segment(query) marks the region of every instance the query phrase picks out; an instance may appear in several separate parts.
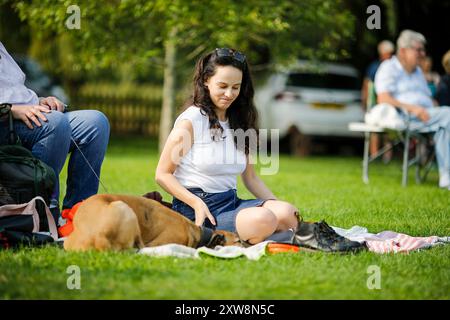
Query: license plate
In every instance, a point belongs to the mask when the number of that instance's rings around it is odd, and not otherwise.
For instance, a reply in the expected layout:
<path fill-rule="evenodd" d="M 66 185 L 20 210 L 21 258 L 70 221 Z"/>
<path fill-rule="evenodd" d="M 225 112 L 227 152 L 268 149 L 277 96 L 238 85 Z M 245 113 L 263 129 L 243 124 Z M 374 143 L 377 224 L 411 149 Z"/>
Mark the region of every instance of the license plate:
<path fill-rule="evenodd" d="M 310 105 L 314 108 L 321 109 L 331 109 L 340 110 L 345 108 L 345 106 L 344 104 L 334 103 L 313 103 Z"/>

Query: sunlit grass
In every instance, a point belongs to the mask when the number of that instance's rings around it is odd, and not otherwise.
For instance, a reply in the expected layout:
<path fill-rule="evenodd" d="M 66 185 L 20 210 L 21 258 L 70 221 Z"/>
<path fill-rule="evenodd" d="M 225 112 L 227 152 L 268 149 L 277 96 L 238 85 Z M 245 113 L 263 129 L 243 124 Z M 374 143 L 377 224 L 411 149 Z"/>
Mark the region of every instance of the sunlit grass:
<path fill-rule="evenodd" d="M 209 258 L 198 260 L 170 258 L 152 258 L 131 252 L 117 253 L 68 253 L 57 247 L 37 248 L 0 252 L 0 298 L 7 299 L 250 299 L 450 299 L 450 246 L 443 246 L 410 254 L 382 255 L 366 252 L 355 255 L 339 255 L 318 253 L 284 254 L 263 257 L 258 261 L 250 261 L 243 258 L 228 260 Z M 365 186 L 361 181 L 361 158 L 315 157 L 300 159 L 281 156 L 279 174 L 261 177 L 278 197 L 294 204 L 298 207 L 305 220 L 325 220 L 332 225 L 346 228 L 356 225 L 364 226 L 374 233 L 386 230 L 392 230 L 418 236 L 439 235 L 450 236 L 450 191 L 437 189 L 437 172 L 432 172 L 427 182 L 419 186 L 412 182 L 405 188 L 401 187 L 400 162 L 394 162 L 388 165 L 377 163 L 371 168 L 371 183 Z M 158 159 L 156 141 L 134 138 L 112 139 L 102 170 L 102 180 L 109 192 L 141 195 L 149 191 L 159 190 L 168 202 L 172 199 L 155 184 L 153 177 Z M 81 274 L 81 290 L 67 289 L 67 268 L 71 265 L 79 265 Z M 381 268 L 381 289 L 371 290 L 367 287 L 368 269 L 372 264 Z M 239 181 L 239 195 L 243 198 L 251 197 Z M 65 172 L 60 178 L 65 181 Z"/>

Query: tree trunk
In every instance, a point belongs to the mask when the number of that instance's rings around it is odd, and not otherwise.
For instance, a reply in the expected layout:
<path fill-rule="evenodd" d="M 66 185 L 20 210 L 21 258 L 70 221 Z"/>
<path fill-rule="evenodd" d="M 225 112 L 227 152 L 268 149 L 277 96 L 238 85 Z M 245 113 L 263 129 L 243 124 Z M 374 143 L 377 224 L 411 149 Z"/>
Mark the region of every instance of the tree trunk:
<path fill-rule="evenodd" d="M 289 137 L 290 151 L 291 155 L 293 155 L 299 157 L 305 157 L 310 155 L 312 146 L 311 143 L 311 137 L 305 135 L 300 132 L 296 127 L 292 127 L 289 131 Z"/>
<path fill-rule="evenodd" d="M 169 32 L 169 36 L 165 43 L 165 52 L 164 73 L 163 96 L 160 124 L 159 133 L 159 151 L 161 152 L 163 148 L 171 129 L 174 115 L 176 94 L 175 90 L 176 84 L 175 82 L 176 78 L 176 56 L 177 50 L 175 41 L 177 33 L 175 27 Z"/>

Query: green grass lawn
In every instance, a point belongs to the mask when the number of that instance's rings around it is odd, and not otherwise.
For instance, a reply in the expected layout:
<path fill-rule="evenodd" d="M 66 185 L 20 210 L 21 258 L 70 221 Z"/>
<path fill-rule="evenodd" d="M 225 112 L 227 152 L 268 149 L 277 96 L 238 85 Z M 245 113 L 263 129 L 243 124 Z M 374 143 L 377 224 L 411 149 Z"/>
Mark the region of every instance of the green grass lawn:
<path fill-rule="evenodd" d="M 258 262 L 245 259 L 223 260 L 210 257 L 197 260 L 173 258 L 153 258 L 128 252 L 118 253 L 68 253 L 57 247 L 37 248 L 0 252 L 0 298 L 5 299 L 450 299 L 450 245 L 408 254 L 389 254 L 383 255 L 366 252 L 354 255 L 341 255 L 317 253 L 283 254 L 262 257 Z M 261 177 L 278 197 L 294 204 L 299 208 L 305 220 L 325 220 L 331 225 L 347 228 L 357 224 L 368 228 L 370 232 L 392 230 L 418 236 L 439 235 L 450 236 L 450 191 L 437 189 L 437 173 L 432 171 L 426 183 L 418 186 L 412 182 L 405 188 L 401 187 L 400 162 L 394 162 L 388 165 L 377 163 L 370 168 L 371 185 L 364 185 L 361 180 L 361 159 L 352 157 L 314 157 L 299 159 L 281 156 L 279 174 Z M 140 195 L 158 189 L 168 201 L 169 196 L 156 185 L 153 178 L 158 158 L 156 142 L 138 138 L 132 139 L 112 139 L 102 170 L 102 179 L 109 192 Z M 72 265 L 79 266 L 81 274 L 81 290 L 68 290 L 67 285 L 68 277 L 67 268 Z M 380 267 L 381 289 L 371 289 L 366 286 L 369 277 L 368 268 L 374 265 Z M 239 182 L 239 193 L 242 198 L 251 197 Z M 409 181 L 413 181 L 412 170 Z"/>

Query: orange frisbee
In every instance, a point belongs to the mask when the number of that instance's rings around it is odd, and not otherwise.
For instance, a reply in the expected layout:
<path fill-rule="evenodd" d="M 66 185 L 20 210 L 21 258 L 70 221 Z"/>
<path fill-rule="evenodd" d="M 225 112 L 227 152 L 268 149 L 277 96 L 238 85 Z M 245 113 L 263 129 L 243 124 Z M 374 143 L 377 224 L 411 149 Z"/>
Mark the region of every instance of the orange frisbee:
<path fill-rule="evenodd" d="M 268 253 L 274 254 L 278 253 L 289 252 L 297 252 L 299 251 L 299 247 L 296 245 L 289 244 L 283 243 L 268 243 L 267 246 Z"/>

